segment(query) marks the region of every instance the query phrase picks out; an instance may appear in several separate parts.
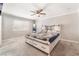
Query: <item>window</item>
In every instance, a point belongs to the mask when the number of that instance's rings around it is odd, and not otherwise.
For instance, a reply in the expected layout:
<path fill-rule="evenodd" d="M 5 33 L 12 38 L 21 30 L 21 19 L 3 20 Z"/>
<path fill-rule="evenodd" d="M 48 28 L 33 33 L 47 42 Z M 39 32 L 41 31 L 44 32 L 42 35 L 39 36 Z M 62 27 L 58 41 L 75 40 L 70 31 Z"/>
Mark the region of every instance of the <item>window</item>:
<path fill-rule="evenodd" d="M 15 20 L 13 23 L 13 31 L 29 31 L 30 27 L 30 22 L 29 21 L 25 21 Z"/>

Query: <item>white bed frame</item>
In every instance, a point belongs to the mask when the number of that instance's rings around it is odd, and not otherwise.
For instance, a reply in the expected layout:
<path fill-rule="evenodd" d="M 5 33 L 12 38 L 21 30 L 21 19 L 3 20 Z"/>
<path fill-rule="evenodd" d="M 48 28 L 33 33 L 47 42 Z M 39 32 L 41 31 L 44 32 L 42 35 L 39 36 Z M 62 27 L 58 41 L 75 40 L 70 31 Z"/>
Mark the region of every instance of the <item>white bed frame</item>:
<path fill-rule="evenodd" d="M 61 38 L 61 33 L 51 44 L 49 41 L 45 41 L 35 38 L 34 38 L 30 36 L 28 37 L 27 35 L 26 43 L 27 43 L 35 47 L 48 54 L 49 56 L 51 52 L 56 45 L 59 41 Z"/>

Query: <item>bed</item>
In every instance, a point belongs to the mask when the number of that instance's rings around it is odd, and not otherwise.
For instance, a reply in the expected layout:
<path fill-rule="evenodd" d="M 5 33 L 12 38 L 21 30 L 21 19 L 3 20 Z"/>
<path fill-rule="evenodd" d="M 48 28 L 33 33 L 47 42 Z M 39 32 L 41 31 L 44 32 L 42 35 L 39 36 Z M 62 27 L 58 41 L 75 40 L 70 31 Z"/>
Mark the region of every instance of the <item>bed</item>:
<path fill-rule="evenodd" d="M 44 26 L 44 27 L 41 32 L 37 33 L 33 33 L 27 34 L 25 35 L 26 39 L 26 43 L 27 43 L 35 47 L 48 54 L 49 56 L 51 52 L 56 45 L 59 41 L 61 38 L 61 25 L 55 25 L 47 26 L 48 25 Z"/>

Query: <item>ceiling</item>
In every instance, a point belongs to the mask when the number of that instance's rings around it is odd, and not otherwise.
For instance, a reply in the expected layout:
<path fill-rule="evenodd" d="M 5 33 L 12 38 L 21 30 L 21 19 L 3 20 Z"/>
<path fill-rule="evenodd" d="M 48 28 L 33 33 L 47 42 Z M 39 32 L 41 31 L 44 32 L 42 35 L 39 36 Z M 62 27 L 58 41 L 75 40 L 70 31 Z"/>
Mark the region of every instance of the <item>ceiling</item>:
<path fill-rule="evenodd" d="M 79 7 L 79 4 L 77 3 L 36 3 L 38 4 L 32 3 L 6 3 L 8 4 L 4 4 L 3 7 L 3 12 L 11 14 L 18 16 L 19 16 L 30 19 L 44 19 L 52 17 L 54 17 L 66 14 L 78 11 Z M 35 16 L 31 16 L 32 13 L 29 11 L 34 10 L 35 10 L 39 7 L 43 7 L 46 6 L 46 9 L 45 7 L 44 11 L 46 14 L 46 15 L 39 17 Z"/>

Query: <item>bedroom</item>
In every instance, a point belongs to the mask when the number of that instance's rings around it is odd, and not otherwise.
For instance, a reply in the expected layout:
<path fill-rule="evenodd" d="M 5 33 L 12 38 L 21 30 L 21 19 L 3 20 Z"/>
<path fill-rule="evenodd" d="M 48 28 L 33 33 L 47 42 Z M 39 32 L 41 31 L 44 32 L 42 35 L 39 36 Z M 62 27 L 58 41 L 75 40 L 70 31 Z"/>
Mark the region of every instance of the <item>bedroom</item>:
<path fill-rule="evenodd" d="M 18 55 L 26 55 L 24 56 L 31 55 L 36 55 L 34 56 L 39 55 L 37 56 L 42 55 L 47 55 L 47 54 L 31 46 L 26 43 L 25 42 L 26 39 L 25 36 L 27 33 L 32 33 L 33 31 L 34 30 L 38 32 L 40 32 L 42 27 L 43 26 L 59 25 L 57 24 L 61 25 L 61 31 L 60 35 L 61 33 L 61 38 L 59 42 L 51 53 L 52 57 L 54 55 L 79 55 L 79 47 L 78 49 L 79 43 L 79 19 L 78 21 L 79 17 L 79 4 L 77 3 L 65 3 L 67 4 L 61 3 L 48 3 L 44 4 L 43 2 L 43 4 L 37 3 L 38 4 L 30 3 L 4 3 L 3 6 L 1 15 L 2 17 L 2 38 L 1 40 L 0 55 L 13 55 L 11 56 Z M 43 13 L 44 13 L 43 15 L 39 15 L 39 13 L 33 15 L 33 13 L 35 13 L 36 9 L 38 12 L 37 8 L 38 9 L 40 8 L 44 8 Z M 36 29 L 33 29 L 33 26 L 34 28 L 36 24 Z M 21 52 L 21 53 L 18 52 L 22 51 Z M 23 49 L 24 48 L 26 49 Z M 29 48 L 31 49 L 28 49 Z M 30 52 L 31 51 L 33 52 Z"/>

